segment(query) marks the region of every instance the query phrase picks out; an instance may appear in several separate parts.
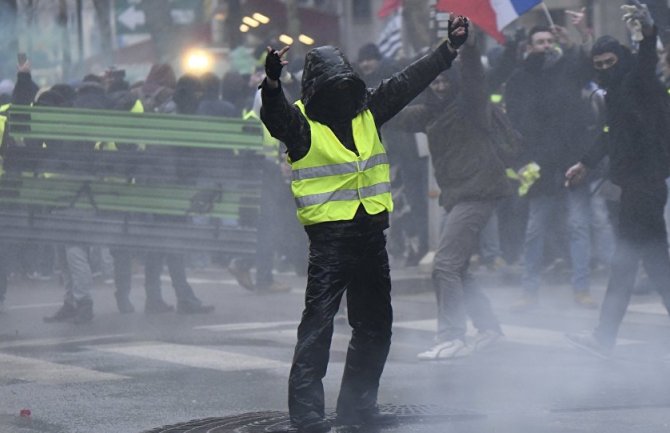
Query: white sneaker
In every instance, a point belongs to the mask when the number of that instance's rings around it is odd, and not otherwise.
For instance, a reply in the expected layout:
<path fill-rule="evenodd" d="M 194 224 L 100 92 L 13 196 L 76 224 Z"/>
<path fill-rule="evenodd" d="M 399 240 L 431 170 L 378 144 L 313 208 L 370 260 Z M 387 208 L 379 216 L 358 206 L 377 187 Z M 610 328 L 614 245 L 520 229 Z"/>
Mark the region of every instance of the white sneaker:
<path fill-rule="evenodd" d="M 472 346 L 474 351 L 478 352 L 487 350 L 488 349 L 503 337 L 503 335 L 501 332 L 494 330 L 488 330 L 484 331 L 478 332 L 474 339 Z"/>
<path fill-rule="evenodd" d="M 612 348 L 606 346 L 596 339 L 592 332 L 586 331 L 573 334 L 565 334 L 568 341 L 576 347 L 594 356 L 607 360 L 611 358 L 612 352 Z"/>
<path fill-rule="evenodd" d="M 436 345 L 424 352 L 419 353 L 416 357 L 420 360 L 427 361 L 433 360 L 448 359 L 466 356 L 470 354 L 470 348 L 461 339 L 456 339 L 443 342 Z"/>

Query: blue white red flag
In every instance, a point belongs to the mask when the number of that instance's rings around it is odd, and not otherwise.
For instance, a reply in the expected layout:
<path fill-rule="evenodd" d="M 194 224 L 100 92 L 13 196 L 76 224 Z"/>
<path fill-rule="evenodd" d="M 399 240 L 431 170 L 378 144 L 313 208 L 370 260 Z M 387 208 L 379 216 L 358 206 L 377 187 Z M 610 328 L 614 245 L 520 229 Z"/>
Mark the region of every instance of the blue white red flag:
<path fill-rule="evenodd" d="M 528 11 L 542 2 L 541 0 L 438 0 L 437 5 L 438 10 L 467 16 L 479 27 L 501 43 L 505 40 L 502 34 L 502 29 Z"/>

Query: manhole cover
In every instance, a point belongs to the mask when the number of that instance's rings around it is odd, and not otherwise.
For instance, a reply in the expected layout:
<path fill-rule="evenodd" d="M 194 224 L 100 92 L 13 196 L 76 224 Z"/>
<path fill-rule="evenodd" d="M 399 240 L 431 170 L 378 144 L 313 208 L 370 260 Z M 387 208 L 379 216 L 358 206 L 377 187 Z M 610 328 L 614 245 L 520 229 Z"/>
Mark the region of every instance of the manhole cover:
<path fill-rule="evenodd" d="M 146 433 L 290 433 L 290 423 L 286 412 L 268 411 L 266 412 L 257 412 L 221 418 L 210 418 L 161 427 L 144 432 Z M 400 424 L 422 424 L 481 419 L 484 415 L 470 411 L 452 409 L 431 405 L 381 405 L 380 410 L 387 412 L 391 412 L 397 415 Z M 333 429 L 334 432 L 349 432 L 353 429 Z M 335 416 L 331 414 L 330 419 Z"/>

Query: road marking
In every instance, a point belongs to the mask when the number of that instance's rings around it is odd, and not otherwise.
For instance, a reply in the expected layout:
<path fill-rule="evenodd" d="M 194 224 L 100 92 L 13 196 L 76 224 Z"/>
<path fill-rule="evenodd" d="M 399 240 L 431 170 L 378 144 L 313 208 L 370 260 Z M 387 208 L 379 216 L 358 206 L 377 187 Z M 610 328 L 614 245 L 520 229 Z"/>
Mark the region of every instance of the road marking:
<path fill-rule="evenodd" d="M 0 353 L 0 364 L 2 367 L 0 370 L 0 380 L 22 380 L 30 382 L 35 382 L 47 384 L 59 384 L 114 380 L 129 379 L 129 377 L 110 373 L 101 372 L 84 368 L 52 362 Z"/>
<path fill-rule="evenodd" d="M 137 357 L 191 367 L 211 369 L 228 372 L 250 370 L 277 369 L 290 369 L 290 363 L 261 357 L 220 350 L 206 348 L 197 346 L 163 343 L 146 342 L 130 345 L 124 345 L 94 346 L 89 349 L 110 353 Z"/>
<path fill-rule="evenodd" d="M 0 342 L 0 348 L 24 347 L 33 346 L 52 346 L 79 343 L 86 343 L 94 341 L 110 339 L 127 338 L 133 337 L 133 334 L 110 334 L 106 335 L 97 335 L 81 337 L 60 337 L 41 339 L 20 339 Z"/>
<path fill-rule="evenodd" d="M 502 327 L 505 337 L 504 341 L 528 345 L 556 347 L 571 347 L 565 336 L 565 332 L 533 327 L 516 326 L 503 324 Z M 437 319 L 427 320 L 407 321 L 394 323 L 395 328 L 435 332 L 437 328 Z M 617 339 L 617 345 L 636 344 L 641 342 L 637 340 Z M 475 329 L 469 328 L 468 337 L 474 337 L 475 333 Z"/>
<path fill-rule="evenodd" d="M 34 309 L 41 308 L 45 308 L 49 307 L 49 308 L 62 306 L 64 304 L 61 302 L 59 303 L 48 303 L 30 304 L 16 305 L 8 306 L 7 309 L 11 310 Z"/>
<path fill-rule="evenodd" d="M 210 285 L 215 284 L 223 284 L 238 285 L 237 281 L 233 278 L 234 279 L 214 278 L 203 278 L 189 277 L 188 280 L 189 284 L 195 284 L 197 285 L 204 284 Z M 171 283 L 171 278 L 164 274 L 161 278 L 161 282 L 167 283 Z"/>
<path fill-rule="evenodd" d="M 271 340 L 275 342 L 291 345 L 295 345 L 297 338 L 297 327 L 300 321 L 279 321 L 275 322 L 258 322 L 236 323 L 216 325 L 207 325 L 194 327 L 195 330 L 206 330 L 216 332 L 229 332 L 244 331 L 244 338 L 263 340 Z M 346 350 L 350 339 L 349 332 L 345 335 L 337 332 L 333 332 L 331 348 L 335 350 Z"/>
<path fill-rule="evenodd" d="M 195 330 L 207 330 L 220 332 L 231 331 L 238 331 L 257 330 L 270 329 L 288 326 L 296 327 L 301 322 L 297 321 L 280 321 L 276 322 L 258 322 L 236 323 L 232 323 L 216 325 L 207 325 L 194 327 Z"/>
<path fill-rule="evenodd" d="M 661 301 L 651 303 L 629 304 L 628 311 L 630 312 L 646 314 L 664 315 L 667 316 L 668 312 L 664 305 L 663 305 Z"/>

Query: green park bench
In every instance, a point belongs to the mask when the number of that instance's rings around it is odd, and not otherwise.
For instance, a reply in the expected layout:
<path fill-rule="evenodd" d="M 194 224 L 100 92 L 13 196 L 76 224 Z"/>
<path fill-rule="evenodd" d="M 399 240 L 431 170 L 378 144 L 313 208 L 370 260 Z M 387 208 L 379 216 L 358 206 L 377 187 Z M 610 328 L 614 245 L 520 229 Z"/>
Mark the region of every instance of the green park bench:
<path fill-rule="evenodd" d="M 0 240 L 12 242 L 32 242 L 106 245 L 110 247 L 181 252 L 204 251 L 243 255 L 255 253 L 263 162 L 262 126 L 258 121 L 226 118 L 45 107 L 11 106 L 7 113 L 5 137 L 1 149 L 3 174 L 0 178 Z"/>

